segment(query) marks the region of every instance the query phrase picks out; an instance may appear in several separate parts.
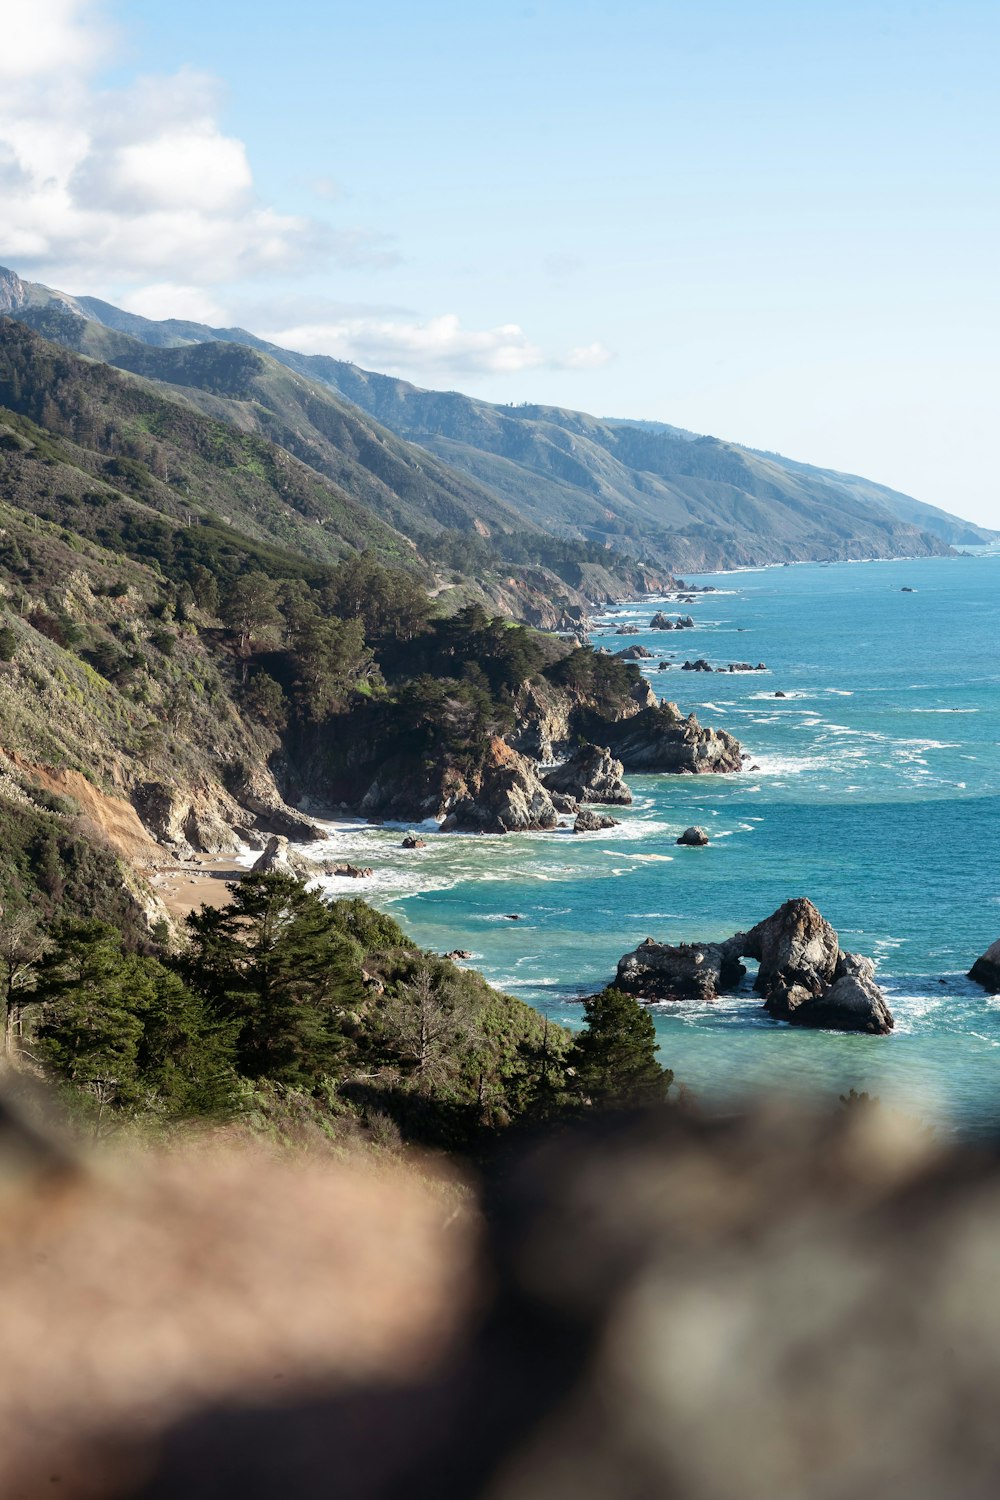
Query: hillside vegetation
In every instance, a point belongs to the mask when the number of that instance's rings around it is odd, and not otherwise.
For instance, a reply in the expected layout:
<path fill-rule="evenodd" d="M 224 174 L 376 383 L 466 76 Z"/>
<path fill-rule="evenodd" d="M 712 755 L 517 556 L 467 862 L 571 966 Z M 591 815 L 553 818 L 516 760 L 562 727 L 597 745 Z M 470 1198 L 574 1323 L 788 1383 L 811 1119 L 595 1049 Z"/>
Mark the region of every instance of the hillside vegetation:
<path fill-rule="evenodd" d="M 270 433 L 328 473 L 331 409 L 321 397 L 337 399 L 340 422 L 351 409 L 424 455 L 415 463 L 424 470 L 436 460 L 435 478 L 447 475 L 448 504 L 434 514 L 439 525 L 470 502 L 484 527 L 539 529 L 630 554 L 646 565 L 678 571 L 790 560 L 915 555 L 945 551 L 948 544 L 988 541 L 991 533 L 869 480 L 821 469 L 659 423 L 602 419 L 556 407 L 498 406 L 453 392 L 430 391 L 324 356 L 309 356 L 268 344 L 243 329 L 221 329 L 175 319 L 158 324 L 95 299 L 50 292 L 13 278 L 0 302 L 54 338 L 66 338 L 100 357 L 181 384 L 202 366 L 189 350 L 221 342 L 251 348 L 293 372 L 304 385 L 285 387 L 271 373 L 263 380 Z M 141 356 L 121 341 L 140 341 L 156 354 Z M 85 333 L 70 331 L 67 314 L 90 326 Z"/>

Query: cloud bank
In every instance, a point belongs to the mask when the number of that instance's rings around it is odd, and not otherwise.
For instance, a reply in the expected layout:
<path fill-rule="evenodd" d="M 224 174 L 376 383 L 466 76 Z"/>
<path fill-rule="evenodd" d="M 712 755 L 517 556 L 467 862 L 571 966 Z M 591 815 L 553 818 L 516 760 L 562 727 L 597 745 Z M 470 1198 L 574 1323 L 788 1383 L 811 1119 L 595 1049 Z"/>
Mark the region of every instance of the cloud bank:
<path fill-rule="evenodd" d="M 245 144 L 220 126 L 221 91 L 217 80 L 189 68 L 168 76 L 136 78 L 126 89 L 101 89 L 96 81 L 99 67 L 113 59 L 117 40 L 95 0 L 36 0 L 5 18 L 0 64 L 0 262 L 71 293 L 97 293 L 149 318 L 191 318 L 218 326 L 235 322 L 232 300 L 256 280 L 271 284 L 334 268 L 392 268 L 400 259 L 391 240 L 363 228 L 336 228 L 312 216 L 281 213 L 259 200 Z M 514 322 L 483 329 L 468 328 L 454 311 L 427 317 L 349 304 L 332 316 L 319 306 L 265 335 L 274 341 L 311 353 L 319 352 L 398 373 L 511 373 L 543 367 L 585 371 L 607 363 L 612 353 L 596 342 L 556 355 L 544 351 Z M 332 178 L 314 184 L 315 196 L 333 202 L 339 192 Z"/>

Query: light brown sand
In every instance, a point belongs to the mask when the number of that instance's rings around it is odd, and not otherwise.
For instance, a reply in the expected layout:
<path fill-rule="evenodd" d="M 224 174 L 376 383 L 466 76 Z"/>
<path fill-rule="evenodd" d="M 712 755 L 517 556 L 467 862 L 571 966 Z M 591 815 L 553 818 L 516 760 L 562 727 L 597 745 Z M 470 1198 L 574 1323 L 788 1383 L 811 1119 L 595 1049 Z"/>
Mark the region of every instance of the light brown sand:
<path fill-rule="evenodd" d="M 151 884 L 175 920 L 182 921 L 190 912 L 198 910 L 203 904 L 218 907 L 228 904 L 230 896 L 226 883 L 237 880 L 246 872 L 246 867 L 238 865 L 231 856 L 192 855 L 181 860 L 157 865 L 150 877 Z"/>

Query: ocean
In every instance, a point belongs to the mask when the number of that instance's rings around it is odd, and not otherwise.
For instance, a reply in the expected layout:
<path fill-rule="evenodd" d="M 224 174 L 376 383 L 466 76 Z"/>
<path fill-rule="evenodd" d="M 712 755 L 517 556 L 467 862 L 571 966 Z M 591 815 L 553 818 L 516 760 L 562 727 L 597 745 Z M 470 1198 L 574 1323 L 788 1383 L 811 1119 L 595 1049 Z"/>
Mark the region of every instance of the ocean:
<path fill-rule="evenodd" d="M 325 880 L 331 894 L 361 894 L 392 914 L 422 946 L 442 953 L 460 947 L 490 981 L 572 1027 L 581 1023 L 580 998 L 612 980 L 618 958 L 648 936 L 668 942 L 726 937 L 755 923 L 792 896 L 809 896 L 840 933 L 841 946 L 873 957 L 897 1025 L 888 1038 L 801 1031 L 766 1018 L 749 986 L 719 1001 L 653 1007 L 662 1060 L 691 1092 L 714 1104 L 759 1089 L 817 1094 L 864 1090 L 940 1128 L 974 1134 L 1000 1125 L 1000 1001 L 963 977 L 975 958 L 1000 935 L 1000 549 L 976 556 L 773 568 L 687 578 L 717 588 L 684 607 L 648 598 L 601 616 L 591 638 L 614 649 L 640 642 L 656 654 L 644 667 L 658 695 L 739 737 L 755 768 L 729 777 L 628 776 L 636 802 L 607 833 L 468 837 L 423 832 L 429 847 L 406 853 L 399 829 L 338 823 L 321 851 L 375 867 L 371 881 Z M 766 662 L 767 672 L 702 674 L 678 670 L 681 661 Z M 647 629 L 660 604 L 670 613 L 692 613 L 697 628 L 680 633 Z M 689 824 L 702 824 L 712 839 L 707 848 L 678 848 L 675 837 Z M 622 639 L 614 633 L 621 623 L 637 623 L 642 633 Z"/>

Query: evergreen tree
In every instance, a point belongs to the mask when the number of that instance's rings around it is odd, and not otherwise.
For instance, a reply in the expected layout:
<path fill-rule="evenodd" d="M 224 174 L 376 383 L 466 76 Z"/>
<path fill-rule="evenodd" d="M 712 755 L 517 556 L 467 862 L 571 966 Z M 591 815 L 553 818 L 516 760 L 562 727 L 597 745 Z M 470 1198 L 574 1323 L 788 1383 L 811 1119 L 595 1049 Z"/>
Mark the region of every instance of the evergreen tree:
<path fill-rule="evenodd" d="M 654 1021 L 648 1010 L 632 997 L 614 988 L 609 988 L 585 1001 L 586 1029 L 576 1039 L 566 1060 L 575 1073 L 576 1090 L 583 1104 L 608 1108 L 618 1108 L 662 1102 L 673 1080 L 673 1073 L 657 1063 Z"/>
<path fill-rule="evenodd" d="M 102 1114 L 106 1108 L 128 1108 L 143 1104 L 159 1114 L 178 1115 L 218 1112 L 231 1102 L 235 1083 L 230 1035 L 206 1014 L 204 1003 L 155 958 L 122 952 L 120 932 L 100 921 L 67 920 L 55 927 L 52 950 L 40 961 L 33 1000 L 42 1007 L 37 1043 L 40 1054 L 55 1072 L 94 1097 Z"/>
<path fill-rule="evenodd" d="M 230 887 L 234 900 L 224 909 L 205 907 L 188 918 L 192 943 L 180 966 L 188 982 L 205 996 L 217 1017 L 234 1022 L 238 1069 L 247 1076 L 301 1085 L 341 1070 L 348 1046 L 340 1024 L 345 1011 L 361 1002 L 360 947 L 341 932 L 329 904 L 290 874 L 252 873 Z"/>

